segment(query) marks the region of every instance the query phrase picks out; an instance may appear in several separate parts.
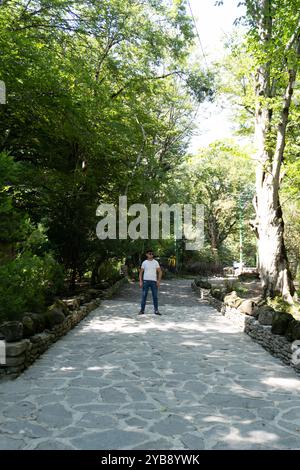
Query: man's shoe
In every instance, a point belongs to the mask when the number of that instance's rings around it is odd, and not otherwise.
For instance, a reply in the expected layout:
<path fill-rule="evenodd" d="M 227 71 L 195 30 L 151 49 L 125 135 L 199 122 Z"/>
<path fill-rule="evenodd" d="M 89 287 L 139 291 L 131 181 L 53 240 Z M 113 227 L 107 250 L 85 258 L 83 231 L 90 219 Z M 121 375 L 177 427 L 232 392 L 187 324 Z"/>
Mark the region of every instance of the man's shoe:
<path fill-rule="evenodd" d="M 144 314 L 144 311 L 141 311 L 137 314 L 140 315 Z"/>
<path fill-rule="evenodd" d="M 158 315 L 161 316 L 162 314 L 158 311 L 153 312 L 156 314 L 154 315 Z"/>

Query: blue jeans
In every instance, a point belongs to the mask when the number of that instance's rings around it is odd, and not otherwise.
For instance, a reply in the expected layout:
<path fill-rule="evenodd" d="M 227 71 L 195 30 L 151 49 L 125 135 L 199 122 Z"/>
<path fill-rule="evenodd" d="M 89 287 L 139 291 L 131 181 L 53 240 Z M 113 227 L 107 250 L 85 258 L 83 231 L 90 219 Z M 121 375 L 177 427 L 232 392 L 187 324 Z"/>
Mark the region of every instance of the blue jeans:
<path fill-rule="evenodd" d="M 157 290 L 158 292 L 156 281 L 146 280 L 144 280 L 143 283 L 142 299 L 141 304 L 141 311 L 144 312 L 146 304 L 147 297 L 149 288 L 151 289 L 153 301 L 154 309 L 156 311 L 158 311 L 158 299 Z"/>

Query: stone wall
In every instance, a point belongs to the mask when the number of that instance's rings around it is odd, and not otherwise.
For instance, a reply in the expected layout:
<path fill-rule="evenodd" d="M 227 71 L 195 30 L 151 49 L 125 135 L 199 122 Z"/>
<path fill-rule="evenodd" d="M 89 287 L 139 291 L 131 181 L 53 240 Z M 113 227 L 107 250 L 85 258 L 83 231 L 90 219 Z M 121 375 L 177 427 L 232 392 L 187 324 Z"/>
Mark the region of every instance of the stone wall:
<path fill-rule="evenodd" d="M 258 343 L 274 356 L 279 358 L 283 363 L 292 367 L 300 374 L 300 364 L 296 365 L 292 364 L 292 343 L 287 340 L 285 336 L 276 335 L 271 332 L 271 326 L 261 325 L 255 317 L 246 315 L 242 313 L 237 309 L 224 304 L 223 302 L 213 297 L 208 289 L 201 288 L 192 283 L 192 288 L 197 295 L 204 300 L 205 300 L 227 318 L 243 332 L 249 335 L 252 339 Z"/>
<path fill-rule="evenodd" d="M 63 322 L 55 326 L 50 330 L 46 330 L 41 333 L 36 334 L 27 339 L 23 339 L 18 342 L 6 342 L 6 365 L 0 365 L 0 377 L 5 376 L 16 377 L 26 369 L 56 341 L 72 329 L 93 310 L 97 308 L 101 303 L 101 299 L 98 297 L 93 300 L 85 303 L 70 311 L 68 315 Z M 128 282 L 126 278 L 122 278 L 106 290 L 102 298 L 110 298 L 117 292 L 124 283 Z"/>

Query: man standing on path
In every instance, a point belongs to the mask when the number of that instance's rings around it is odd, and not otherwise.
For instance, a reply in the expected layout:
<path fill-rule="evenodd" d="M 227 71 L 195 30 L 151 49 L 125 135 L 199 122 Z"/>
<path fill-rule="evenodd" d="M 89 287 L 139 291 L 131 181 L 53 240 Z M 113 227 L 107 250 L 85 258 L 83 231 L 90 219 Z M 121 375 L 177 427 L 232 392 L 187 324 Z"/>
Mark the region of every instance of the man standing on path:
<path fill-rule="evenodd" d="M 158 288 L 160 287 L 160 283 L 162 275 L 162 272 L 159 264 L 154 258 L 153 251 L 149 249 L 146 253 L 147 259 L 142 263 L 139 275 L 139 284 L 142 289 L 143 287 L 141 306 L 140 315 L 145 313 L 145 309 L 148 291 L 150 287 L 153 300 L 154 310 L 155 315 L 161 315 L 158 309 Z M 156 278 L 158 274 L 158 279 Z"/>

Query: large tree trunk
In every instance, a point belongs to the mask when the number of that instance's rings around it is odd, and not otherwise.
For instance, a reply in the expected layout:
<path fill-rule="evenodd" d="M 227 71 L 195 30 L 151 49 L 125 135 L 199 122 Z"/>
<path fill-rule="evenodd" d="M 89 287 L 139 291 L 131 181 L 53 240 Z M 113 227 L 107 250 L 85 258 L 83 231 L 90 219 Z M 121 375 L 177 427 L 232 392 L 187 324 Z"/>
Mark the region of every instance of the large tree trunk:
<path fill-rule="evenodd" d="M 256 210 L 257 220 L 258 250 L 258 254 L 259 258 L 258 263 L 264 295 L 272 297 L 278 294 L 282 294 L 286 300 L 290 301 L 292 296 L 295 292 L 289 267 L 284 242 L 284 224 L 279 199 L 278 189 L 273 187 L 273 175 L 269 174 L 261 181 L 257 182 Z"/>
<path fill-rule="evenodd" d="M 256 93 L 257 97 L 255 130 L 256 136 L 257 153 L 256 158 L 257 163 L 256 178 L 256 198 L 255 202 L 256 216 L 256 231 L 258 239 L 258 264 L 264 295 L 273 297 L 277 294 L 282 294 L 288 301 L 295 292 L 288 263 L 284 240 L 284 225 L 279 195 L 280 181 L 280 171 L 285 143 L 285 134 L 292 91 L 293 80 L 291 75 L 285 98 L 285 104 L 282 111 L 281 120 L 278 126 L 276 150 L 272 152 L 267 141 L 271 125 L 272 111 L 261 103 L 261 97 L 271 97 L 269 81 L 269 64 L 260 68 L 257 73 Z"/>
<path fill-rule="evenodd" d="M 280 119 L 277 129 L 276 149 L 271 149 L 269 140 L 272 118 L 272 109 L 268 107 L 268 99 L 274 97 L 270 81 L 270 63 L 266 62 L 258 68 L 256 78 L 256 97 L 255 132 L 257 151 L 256 160 L 257 164 L 256 179 L 256 196 L 255 200 L 256 218 L 255 225 L 258 242 L 259 268 L 264 295 L 273 297 L 277 294 L 282 294 L 286 300 L 291 301 L 295 291 L 288 263 L 284 240 L 284 225 L 280 203 L 279 195 L 280 181 L 281 177 L 280 173 L 285 147 L 285 136 L 294 84 L 296 77 L 296 69 L 288 70 L 289 78 L 283 102 Z M 260 0 L 260 19 L 258 27 L 261 42 L 267 52 L 272 36 L 272 23 L 271 0 Z M 299 50 L 299 39 L 298 37 L 297 51 Z"/>

